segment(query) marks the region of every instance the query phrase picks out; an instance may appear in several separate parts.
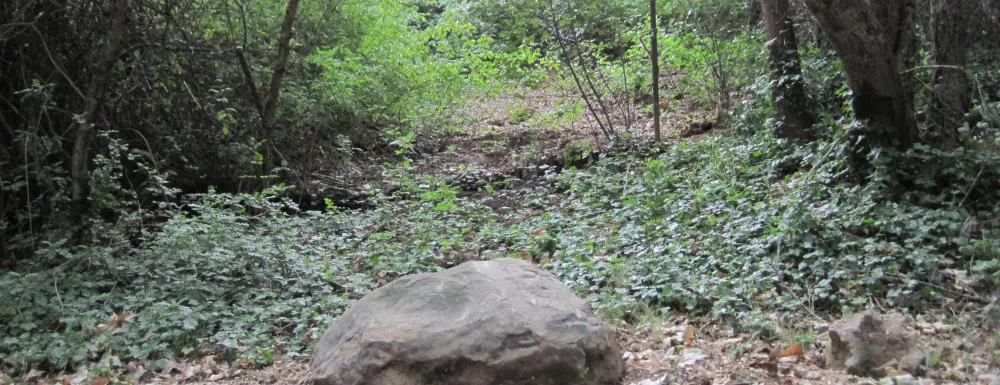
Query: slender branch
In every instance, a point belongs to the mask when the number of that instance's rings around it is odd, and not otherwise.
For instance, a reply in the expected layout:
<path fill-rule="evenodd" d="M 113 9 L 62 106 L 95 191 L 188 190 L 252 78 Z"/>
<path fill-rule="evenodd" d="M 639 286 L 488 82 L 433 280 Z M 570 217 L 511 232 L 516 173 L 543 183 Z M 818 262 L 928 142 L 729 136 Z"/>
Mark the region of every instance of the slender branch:
<path fill-rule="evenodd" d="M 558 21 L 555 16 L 554 2 L 551 0 L 549 2 L 549 14 L 552 24 L 554 34 L 562 52 L 563 59 L 568 68 L 573 79 L 586 105 L 588 110 L 592 115 L 604 135 L 609 139 L 611 138 L 610 132 L 606 129 L 595 108 L 591 102 L 581 81 L 575 70 L 572 61 L 569 56 L 565 43 L 561 35 L 561 30 L 558 25 Z"/>
<path fill-rule="evenodd" d="M 919 66 L 908 69 L 900 72 L 901 75 L 906 74 L 920 70 L 925 69 L 951 69 L 965 72 L 967 70 L 963 67 L 959 66 L 947 65 L 928 65 L 924 66 Z"/>
<path fill-rule="evenodd" d="M 658 142 L 661 141 L 661 121 L 659 85 L 659 74 L 660 70 L 659 65 L 658 38 L 656 0 L 649 0 L 651 49 L 648 50 L 652 69 L 652 81 L 653 109 L 654 119 L 653 123 L 654 133 L 654 140 Z"/>
<path fill-rule="evenodd" d="M 82 98 L 86 99 L 87 95 L 83 93 L 70 76 L 66 72 L 52 54 L 45 40 L 44 36 L 34 23 L 21 23 L 28 26 L 38 35 L 40 43 L 51 62 L 56 69 L 66 80 L 75 92 Z"/>
<path fill-rule="evenodd" d="M 611 114 L 609 113 L 607 105 L 594 83 L 594 77 L 591 72 L 584 70 L 584 79 L 594 96 L 596 103 L 601 109 L 601 111 L 604 115 L 608 125 L 608 129 L 613 137 L 615 132 Z M 579 59 L 584 55 L 581 52 L 577 57 Z M 579 45 L 577 42 L 576 46 L 579 51 Z"/>
<path fill-rule="evenodd" d="M 249 64 L 245 56 L 243 48 L 240 46 L 236 46 L 235 51 L 237 56 L 246 82 L 249 89 L 250 97 L 261 116 L 263 118 L 265 111 L 260 94 L 258 90 Z"/>
<path fill-rule="evenodd" d="M 975 180 L 973 182 L 970 186 L 962 200 L 958 206 L 959 210 L 964 204 L 972 192 L 975 188 L 979 181 L 981 176 L 985 170 L 985 166 L 983 166 L 976 176 Z"/>

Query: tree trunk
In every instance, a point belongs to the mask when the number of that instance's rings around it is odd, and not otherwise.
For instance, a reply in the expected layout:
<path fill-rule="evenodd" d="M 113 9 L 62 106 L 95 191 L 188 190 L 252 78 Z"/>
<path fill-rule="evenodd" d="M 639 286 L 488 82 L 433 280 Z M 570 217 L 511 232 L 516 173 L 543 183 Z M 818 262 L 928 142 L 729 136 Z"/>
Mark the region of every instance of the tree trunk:
<path fill-rule="evenodd" d="M 6 263 L 8 259 L 8 255 L 6 243 L 6 234 L 0 232 L 0 266 Z"/>
<path fill-rule="evenodd" d="M 72 211 L 72 220 L 78 225 L 83 224 L 83 219 L 89 210 L 90 186 L 89 164 L 91 159 L 90 148 L 94 133 L 93 125 L 97 113 L 103 100 L 106 84 L 117 58 L 120 43 L 124 33 L 124 26 L 128 11 L 128 0 L 114 0 L 112 12 L 112 25 L 105 39 L 104 51 L 92 69 L 93 73 L 86 92 L 85 108 L 78 122 L 74 138 L 74 147 L 71 162 L 71 171 L 72 185 L 71 189 Z"/>
<path fill-rule="evenodd" d="M 762 2 L 757 0 L 748 0 L 748 18 L 749 16 L 748 24 L 752 25 L 756 25 L 761 21 L 762 17 Z"/>
<path fill-rule="evenodd" d="M 770 42 L 769 49 L 774 106 L 779 123 L 775 134 L 781 138 L 793 139 L 802 138 L 808 135 L 808 131 L 815 121 L 809 110 L 802 77 L 795 33 L 788 0 L 760 0 L 767 37 Z"/>
<path fill-rule="evenodd" d="M 867 127 L 860 138 L 862 146 L 858 161 L 865 162 L 866 150 L 876 148 L 891 147 L 904 151 L 912 147 L 919 137 L 912 99 L 906 90 L 903 78 L 900 74 L 902 67 L 901 54 L 906 48 L 904 40 L 910 37 L 899 30 L 908 27 L 898 19 L 908 5 L 907 0 L 891 0 L 871 1 L 877 4 L 877 11 L 864 0 L 805 0 L 806 5 L 829 40 L 840 58 L 850 87 L 854 93 L 853 108 L 857 119 L 867 121 Z M 879 19 L 886 21 L 888 26 L 883 26 Z"/>
<path fill-rule="evenodd" d="M 275 121 L 275 113 L 279 97 L 283 77 L 286 72 L 287 63 L 290 53 L 290 41 L 293 34 L 292 30 L 297 11 L 299 0 L 289 0 L 287 5 L 286 12 L 282 25 L 278 45 L 278 54 L 275 60 L 267 97 L 263 107 L 262 117 L 262 138 L 260 139 L 271 141 L 267 148 L 273 148 L 273 142 L 272 134 Z M 273 156 L 267 156 L 266 159 L 267 164 L 275 164 Z"/>
<path fill-rule="evenodd" d="M 659 78 L 660 71 L 659 66 L 658 36 L 657 21 L 656 0 L 650 0 L 649 4 L 650 16 L 650 26 L 651 44 L 650 55 L 652 70 L 653 115 L 654 140 L 658 142 L 661 141 L 660 109 Z"/>
<path fill-rule="evenodd" d="M 927 114 L 928 127 L 936 138 L 935 142 L 942 150 L 953 150 L 961 144 L 958 130 L 965 122 L 965 114 L 972 106 L 971 84 L 963 68 L 966 61 L 966 53 L 971 36 L 969 23 L 972 19 L 968 15 L 972 12 L 971 7 L 963 7 L 964 0 L 934 0 L 931 19 L 931 54 L 935 65 L 932 76 L 932 88 Z"/>

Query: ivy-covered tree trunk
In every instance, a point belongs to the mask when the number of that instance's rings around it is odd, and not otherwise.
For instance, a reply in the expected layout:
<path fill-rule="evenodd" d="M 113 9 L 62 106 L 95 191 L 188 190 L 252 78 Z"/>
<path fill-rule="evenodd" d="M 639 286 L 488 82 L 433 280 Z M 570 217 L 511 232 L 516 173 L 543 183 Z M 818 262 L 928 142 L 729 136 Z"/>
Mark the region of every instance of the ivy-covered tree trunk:
<path fill-rule="evenodd" d="M 960 145 L 959 128 L 963 126 L 965 113 L 972 107 L 971 83 L 965 71 L 966 53 L 969 44 L 972 17 L 968 16 L 974 10 L 962 0 L 934 0 L 931 18 L 931 37 L 932 49 L 931 54 L 935 65 L 932 76 L 932 90 L 927 113 L 927 123 L 936 140 L 934 141 L 939 148 L 946 150 L 954 149 Z"/>
<path fill-rule="evenodd" d="M 853 107 L 856 118 L 867 122 L 867 127 L 863 134 L 862 147 L 855 160 L 866 163 L 867 149 L 886 147 L 907 150 L 918 141 L 919 135 L 911 94 L 907 90 L 901 73 L 910 42 L 910 34 L 907 22 L 912 5 L 909 0 L 886 0 L 869 2 L 865 0 L 805 0 L 807 7 L 841 59 L 848 83 L 854 94 Z"/>
<path fill-rule="evenodd" d="M 75 223 L 82 224 L 84 217 L 89 209 L 90 187 L 89 164 L 91 160 L 91 145 L 94 135 L 93 124 L 104 97 L 107 82 L 114 65 L 117 61 L 119 46 L 124 33 L 124 27 L 128 11 L 128 0 L 114 0 L 112 14 L 112 24 L 106 35 L 103 52 L 99 56 L 97 61 L 92 68 L 92 74 L 85 97 L 85 108 L 78 120 L 74 136 L 74 146 L 71 162 L 71 173 L 72 183 L 71 188 L 72 216 Z"/>
<path fill-rule="evenodd" d="M 791 139 L 802 138 L 808 135 L 808 131 L 815 121 L 809 110 L 802 77 L 796 38 L 788 0 L 760 0 L 767 37 L 770 42 L 769 49 L 774 106 L 779 122 L 776 132 L 778 137 Z"/>

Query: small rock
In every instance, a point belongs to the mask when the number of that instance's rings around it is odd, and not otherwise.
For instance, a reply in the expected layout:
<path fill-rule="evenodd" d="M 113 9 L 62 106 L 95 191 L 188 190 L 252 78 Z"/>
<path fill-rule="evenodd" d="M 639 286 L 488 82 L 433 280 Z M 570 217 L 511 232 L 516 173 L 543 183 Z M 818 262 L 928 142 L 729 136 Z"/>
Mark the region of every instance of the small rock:
<path fill-rule="evenodd" d="M 919 374 L 924 357 L 922 350 L 916 346 L 917 336 L 905 327 L 906 319 L 900 314 L 881 315 L 871 312 L 866 312 L 847 317 L 832 324 L 829 331 L 830 342 L 824 352 L 827 367 L 834 369 L 845 369 L 848 373 L 856 375 L 871 375 L 893 360 L 897 360 L 899 370 Z"/>
<path fill-rule="evenodd" d="M 826 323 L 817 323 L 813 325 L 814 332 L 818 335 L 823 334 L 828 332 L 830 324 Z"/>
<path fill-rule="evenodd" d="M 981 316 L 984 322 L 984 326 L 991 330 L 1000 329 L 1000 305 L 994 304 L 990 304 L 982 311 Z"/>
<path fill-rule="evenodd" d="M 795 376 L 799 378 L 810 380 L 818 380 L 823 377 L 821 373 L 818 368 L 812 367 L 795 367 L 792 371 Z"/>
<path fill-rule="evenodd" d="M 666 375 L 663 376 L 657 379 L 646 379 L 642 381 L 630 384 L 633 385 L 664 385 L 668 384 Z"/>
<path fill-rule="evenodd" d="M 678 365 L 682 367 L 692 366 L 697 364 L 704 360 L 708 357 L 702 350 L 695 348 L 690 348 L 683 351 L 679 360 Z"/>
<path fill-rule="evenodd" d="M 880 382 L 880 384 L 895 385 L 922 385 L 923 382 L 909 374 L 905 374 L 900 376 L 883 378 Z"/>
<path fill-rule="evenodd" d="M 146 370 L 144 366 L 133 361 L 129 363 L 126 367 L 127 376 L 132 379 L 133 382 L 136 382 L 142 379 L 146 372 Z"/>
<path fill-rule="evenodd" d="M 977 379 L 979 383 L 983 384 L 996 385 L 1000 384 L 1000 377 L 996 374 L 988 373 L 984 373 L 977 376 Z"/>

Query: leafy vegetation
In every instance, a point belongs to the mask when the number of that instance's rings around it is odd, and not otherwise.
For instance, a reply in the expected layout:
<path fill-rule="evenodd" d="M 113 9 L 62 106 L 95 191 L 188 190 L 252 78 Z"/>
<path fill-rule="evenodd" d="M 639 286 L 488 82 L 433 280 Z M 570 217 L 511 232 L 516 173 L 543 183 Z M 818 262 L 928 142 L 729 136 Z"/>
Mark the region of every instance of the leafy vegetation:
<path fill-rule="evenodd" d="M 282 1 L 205 3 L 187 0 L 109 4 L 62 0 L 1 5 L 0 71 L 10 78 L 0 88 L 0 370 L 16 375 L 36 370 L 52 374 L 89 367 L 92 374 L 109 376 L 138 361 L 157 371 L 173 360 L 212 354 L 242 366 L 265 367 L 280 357 L 306 358 L 329 322 L 369 291 L 407 274 L 442 270 L 471 259 L 518 258 L 534 261 L 553 273 L 610 319 L 639 326 L 672 315 L 709 318 L 750 330 L 767 329 L 769 317 L 808 312 L 836 315 L 877 307 L 920 313 L 946 306 L 991 304 L 1000 281 L 1000 87 L 994 41 L 967 46 L 967 66 L 941 62 L 940 43 L 917 34 L 905 71 L 890 71 L 906 89 L 874 99 L 838 43 L 823 37 L 831 18 L 811 0 L 792 7 L 803 66 L 797 73 L 768 70 L 770 31 L 757 2 L 725 0 L 660 0 L 658 36 L 665 98 L 651 100 L 647 1 L 405 0 Z M 800 82 L 808 97 L 805 113 L 818 122 L 801 135 L 787 135 L 783 85 Z M 705 137 L 652 142 L 644 127 L 652 104 L 665 106 L 676 137 L 695 125 L 715 130 Z M 865 103 L 910 104 L 916 137 Z M 968 96 L 945 92 L 936 86 L 953 79 L 938 72 L 958 66 L 970 76 Z M 956 118 L 929 109 L 951 99 L 965 101 L 961 127 L 940 127 Z M 265 126 L 268 95 L 275 96 L 274 131 Z M 473 108 L 511 102 L 493 119 Z M 985 20 L 971 25 L 975 33 L 995 32 L 998 26 Z M 289 55 L 284 77 L 275 75 L 283 45 Z M 807 330 L 786 337 L 798 343 L 813 342 L 816 336 Z M 512 169 L 480 173 L 483 159 Z M 913 17 L 927 29 L 938 16 L 920 13 Z M 281 38 L 287 15 L 292 15 L 294 35 Z"/>

